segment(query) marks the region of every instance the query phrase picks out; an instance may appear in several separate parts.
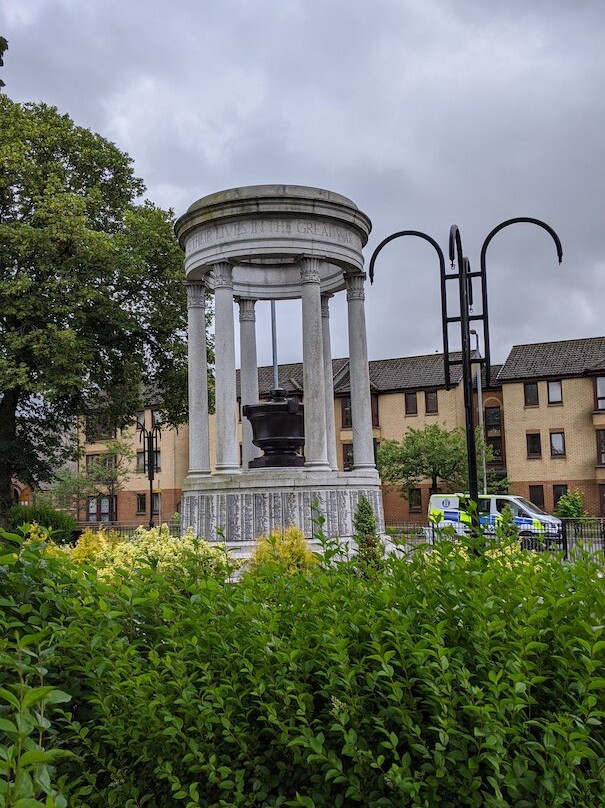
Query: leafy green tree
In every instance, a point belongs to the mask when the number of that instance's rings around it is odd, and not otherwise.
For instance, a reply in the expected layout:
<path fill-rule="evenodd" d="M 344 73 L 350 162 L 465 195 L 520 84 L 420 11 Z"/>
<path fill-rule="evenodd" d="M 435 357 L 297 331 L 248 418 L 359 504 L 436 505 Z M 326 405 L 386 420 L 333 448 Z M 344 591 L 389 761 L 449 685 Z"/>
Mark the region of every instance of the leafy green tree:
<path fill-rule="evenodd" d="M 353 516 L 353 538 L 357 546 L 357 558 L 364 567 L 379 568 L 383 557 L 383 550 L 377 530 L 377 520 L 371 504 L 366 497 L 361 497 L 358 503 Z"/>
<path fill-rule="evenodd" d="M 585 508 L 584 496 L 578 488 L 573 491 L 569 491 L 561 496 L 558 501 L 556 509 L 556 515 L 560 518 L 575 518 L 577 519 L 586 517 L 588 514 Z"/>
<path fill-rule="evenodd" d="M 105 441 L 105 452 L 91 458 L 82 471 L 64 469 L 57 473 L 54 484 L 48 490 L 36 495 L 36 502 L 47 502 L 52 506 L 72 511 L 80 518 L 80 512 L 86 505 L 87 498 L 104 496 L 113 497 L 121 491 L 133 472 L 136 453 L 128 442 L 118 439 Z"/>
<path fill-rule="evenodd" d="M 144 191 L 143 181 L 134 175 L 131 158 L 106 139 L 74 124 L 71 118 L 44 104 L 18 104 L 0 95 L 0 503 L 10 499 L 11 477 L 33 485 L 50 479 L 63 459 L 73 454 L 73 425 L 77 416 L 95 411 L 117 428 L 129 423 L 140 405 L 142 385 L 153 390 L 166 423 L 177 424 L 186 418 L 186 301 L 182 278 L 182 254 L 173 233 L 173 215 L 147 202 L 135 204 Z"/>
<path fill-rule="evenodd" d="M 432 424 L 422 429 L 409 428 L 402 441 L 384 440 L 380 445 L 378 452 L 378 462 L 381 478 L 384 483 L 400 485 L 402 495 L 406 496 L 409 491 L 428 478 L 431 482 L 431 493 L 438 490 L 440 484 L 455 490 L 465 490 L 468 486 L 466 437 L 464 428 L 448 430 L 437 424 Z M 476 435 L 477 453 L 480 458 L 482 437 L 478 429 Z M 483 446 L 487 462 L 492 458 L 491 450 L 489 446 Z"/>

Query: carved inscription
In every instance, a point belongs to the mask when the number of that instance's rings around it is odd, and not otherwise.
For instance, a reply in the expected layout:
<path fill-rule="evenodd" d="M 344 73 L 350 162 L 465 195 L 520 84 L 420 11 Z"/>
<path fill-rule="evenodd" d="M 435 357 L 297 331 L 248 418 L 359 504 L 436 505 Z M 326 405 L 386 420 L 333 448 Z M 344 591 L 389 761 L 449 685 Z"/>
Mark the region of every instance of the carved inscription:
<path fill-rule="evenodd" d="M 190 237 L 186 245 L 186 253 L 189 254 L 204 247 L 227 242 L 232 240 L 237 241 L 242 238 L 259 236 L 263 237 L 280 236 L 308 236 L 327 240 L 334 243 L 359 247 L 361 242 L 351 231 L 344 227 L 333 224 L 304 219 L 290 220 L 263 220 L 220 224 L 206 227 Z"/>

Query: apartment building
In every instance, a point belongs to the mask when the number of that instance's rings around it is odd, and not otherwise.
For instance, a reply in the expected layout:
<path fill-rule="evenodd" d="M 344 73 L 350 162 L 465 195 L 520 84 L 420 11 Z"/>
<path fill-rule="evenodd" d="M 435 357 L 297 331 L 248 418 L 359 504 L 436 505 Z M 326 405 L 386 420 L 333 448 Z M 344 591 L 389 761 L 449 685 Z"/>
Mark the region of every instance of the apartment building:
<path fill-rule="evenodd" d="M 152 404 L 138 412 L 132 425 L 118 433 L 110 429 L 101 421 L 93 416 L 86 419 L 80 437 L 84 450 L 77 469 L 82 473 L 92 461 L 107 456 L 108 441 L 118 439 L 130 448 L 132 459 L 125 461 L 115 493 L 107 491 L 98 496 L 88 496 L 85 503 L 81 503 L 76 516 L 79 521 L 91 523 L 102 523 L 115 522 L 127 525 L 148 524 L 150 513 L 150 488 L 145 466 L 144 444 L 140 427 L 150 430 L 156 425 L 160 428 L 157 440 L 157 449 L 154 453 L 154 477 L 151 495 L 155 523 L 169 522 L 173 516 L 180 508 L 182 482 L 188 472 L 188 428 L 186 424 L 177 429 L 161 426 L 158 408 Z"/>
<path fill-rule="evenodd" d="M 486 386 L 483 371 L 481 388 L 485 437 L 494 454 L 489 468 L 510 480 L 511 489 L 552 512 L 561 494 L 578 487 L 583 492 L 589 514 L 605 516 L 605 336 L 587 339 L 514 346 L 504 364 L 492 366 L 490 385 Z M 376 448 L 384 438 L 401 440 L 409 428 L 421 429 L 434 422 L 450 430 L 465 425 L 464 402 L 460 365 L 454 367 L 450 391 L 445 389 L 442 354 L 427 355 L 370 361 L 369 365 L 374 440 Z M 149 486 L 143 465 L 143 447 L 135 424 L 121 435 L 137 455 L 122 490 L 113 497 L 104 496 L 89 499 L 86 513 L 79 514 L 82 521 L 116 521 L 126 524 L 145 524 L 149 518 Z M 164 428 L 159 438 L 153 496 L 155 521 L 168 521 L 180 507 L 181 487 L 188 470 L 188 430 L 185 424 L 177 430 Z M 334 405 L 338 468 L 345 472 L 353 465 L 353 440 L 348 359 L 333 359 Z M 411 491 L 408 499 L 401 497 L 398 486 L 385 486 L 383 490 L 386 523 L 423 522 L 426 517 L 431 484 L 427 481 Z M 303 363 L 280 365 L 279 383 L 289 395 L 303 399 Z M 83 462 L 106 451 L 106 440 L 114 435 L 88 431 Z M 259 398 L 268 399 L 274 386 L 273 367 L 260 367 L 259 372 Z M 137 414 L 137 421 L 150 429 L 157 421 L 157 410 L 151 406 Z M 210 418 L 210 464 L 215 462 L 214 417 Z M 475 375 L 475 413 L 478 421 L 478 380 Z M 241 446 L 241 412 L 238 404 L 239 436 Z"/>
<path fill-rule="evenodd" d="M 605 516 L 605 337 L 591 338 L 514 346 L 496 378 L 502 389 L 502 406 L 506 428 L 506 468 L 512 491 L 528 498 L 548 511 L 554 510 L 559 497 L 569 490 L 578 488 L 583 493 L 587 509 L 591 515 Z"/>

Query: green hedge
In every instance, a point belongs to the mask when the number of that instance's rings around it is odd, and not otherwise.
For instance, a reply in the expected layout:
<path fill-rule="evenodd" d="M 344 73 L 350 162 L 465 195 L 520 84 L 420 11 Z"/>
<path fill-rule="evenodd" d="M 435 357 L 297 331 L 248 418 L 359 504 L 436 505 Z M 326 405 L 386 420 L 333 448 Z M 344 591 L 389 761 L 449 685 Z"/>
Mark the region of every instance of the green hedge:
<path fill-rule="evenodd" d="M 73 533 L 78 527 L 75 519 L 68 513 L 45 506 L 32 506 L 16 505 L 10 510 L 9 517 L 10 528 L 15 529 L 24 524 L 36 523 L 45 528 L 50 528 L 54 531 L 53 537 L 56 542 L 67 544 L 73 542 Z"/>
<path fill-rule="evenodd" d="M 484 557 L 464 552 L 444 540 L 431 554 L 418 551 L 409 559 L 386 562 L 379 575 L 361 576 L 352 563 L 283 576 L 275 566 L 233 584 L 192 575 L 171 583 L 150 567 L 102 582 L 91 568 L 76 569 L 66 560 L 28 548 L 1 576 L 0 685 L 10 690 L 15 675 L 6 659 L 17 654 L 14 633 L 30 637 L 32 687 L 36 683 L 35 662 L 42 653 L 45 683 L 72 695 L 71 704 L 48 709 L 50 746 L 72 750 L 79 759 L 58 761 L 52 778 L 72 806 L 204 806 L 211 808 L 242 806 L 472 808 L 599 808 L 605 792 L 605 738 L 604 729 L 605 596 L 600 566 L 587 559 L 569 566 L 550 554 L 515 553 Z"/>

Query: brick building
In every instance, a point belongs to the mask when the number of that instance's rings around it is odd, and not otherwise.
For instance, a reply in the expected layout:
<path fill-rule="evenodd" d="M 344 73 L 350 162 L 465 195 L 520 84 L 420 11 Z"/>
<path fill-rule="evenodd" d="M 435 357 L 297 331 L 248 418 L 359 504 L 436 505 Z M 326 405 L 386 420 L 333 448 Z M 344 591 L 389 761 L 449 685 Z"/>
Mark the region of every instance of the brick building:
<path fill-rule="evenodd" d="M 496 378 L 502 389 L 502 404 L 506 429 L 506 467 L 512 491 L 523 495 L 549 511 L 553 510 L 559 497 L 568 490 L 577 488 L 582 490 L 589 514 L 605 516 L 605 337 L 583 339 L 514 346 Z"/>
<path fill-rule="evenodd" d="M 494 454 L 491 469 L 509 478 L 512 492 L 521 494 L 551 512 L 563 492 L 577 488 L 583 492 L 589 514 L 605 516 L 605 336 L 587 339 L 514 346 L 504 364 L 492 366 L 490 387 L 486 387 L 483 373 L 482 393 L 485 437 Z M 434 423 L 449 429 L 465 425 L 464 402 L 460 365 L 454 367 L 451 390 L 445 390 L 442 354 L 379 360 L 369 362 L 374 442 L 376 446 L 385 438 L 401 440 L 410 426 L 419 429 Z M 137 462 L 132 464 L 128 480 L 112 502 L 107 496 L 89 500 L 87 511 L 79 516 L 84 521 L 117 521 L 124 524 L 145 524 L 149 519 L 148 482 L 142 466 L 142 447 L 135 426 L 121 434 L 137 453 Z M 177 430 L 163 428 L 159 443 L 154 491 L 155 521 L 168 521 L 180 507 L 181 486 L 188 469 L 188 430 L 186 424 Z M 352 432 L 348 359 L 334 359 L 333 363 L 335 420 L 338 468 L 345 471 L 352 466 Z M 396 486 L 383 487 L 386 523 L 425 522 L 429 493 L 428 481 L 412 491 L 408 500 L 401 497 Z M 279 366 L 280 385 L 292 396 L 303 398 L 303 370 L 301 362 Z M 258 369 L 260 398 L 267 399 L 273 386 L 273 368 L 263 367 Z M 85 457 L 103 454 L 107 436 L 99 433 L 85 444 Z M 157 412 L 151 406 L 136 416 L 149 428 L 153 423 Z M 210 463 L 214 465 L 216 455 L 212 415 L 210 419 Z M 239 437 L 241 446 L 241 415 L 238 411 Z M 477 407 L 477 385 L 475 376 L 475 411 Z"/>

